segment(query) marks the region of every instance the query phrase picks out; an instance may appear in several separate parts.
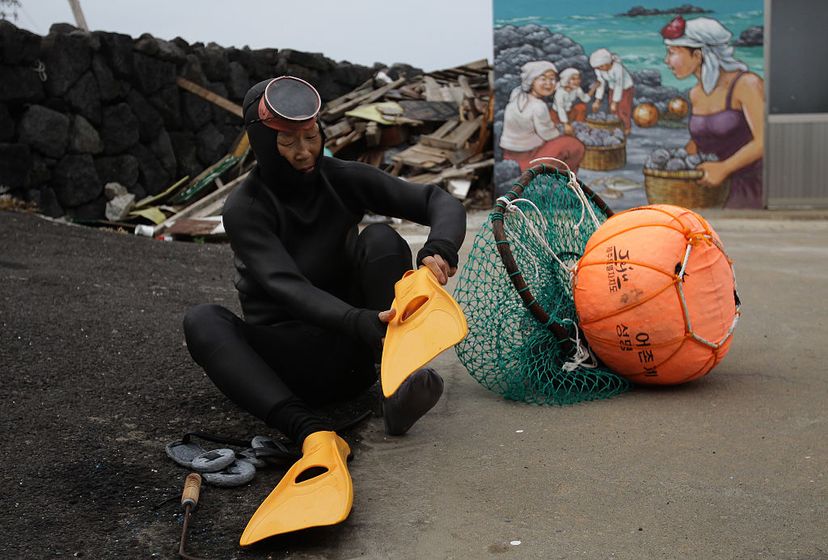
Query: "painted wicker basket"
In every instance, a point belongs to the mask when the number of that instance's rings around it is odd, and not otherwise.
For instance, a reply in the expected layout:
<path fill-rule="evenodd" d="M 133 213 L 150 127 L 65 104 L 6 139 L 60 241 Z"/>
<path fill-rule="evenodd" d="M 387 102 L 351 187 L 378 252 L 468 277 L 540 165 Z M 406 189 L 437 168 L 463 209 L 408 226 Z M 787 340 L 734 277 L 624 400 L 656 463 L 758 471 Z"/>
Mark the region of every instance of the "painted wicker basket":
<path fill-rule="evenodd" d="M 586 146 L 585 154 L 580 167 L 587 170 L 604 171 L 612 170 L 622 168 L 626 165 L 626 142 L 622 142 L 620 145 L 612 146 Z"/>
<path fill-rule="evenodd" d="M 728 179 L 717 187 L 708 187 L 700 185 L 697 181 L 703 177 L 702 170 L 695 170 L 669 171 L 643 168 L 645 190 L 649 204 L 670 204 L 688 208 L 718 208 L 723 207 L 729 195 L 730 189 L 730 180 Z"/>
<path fill-rule="evenodd" d="M 592 120 L 587 116 L 586 121 L 587 125 L 592 128 L 612 130 L 615 129 L 622 129 L 623 125 L 620 119 L 615 120 L 611 121 L 604 121 Z"/>

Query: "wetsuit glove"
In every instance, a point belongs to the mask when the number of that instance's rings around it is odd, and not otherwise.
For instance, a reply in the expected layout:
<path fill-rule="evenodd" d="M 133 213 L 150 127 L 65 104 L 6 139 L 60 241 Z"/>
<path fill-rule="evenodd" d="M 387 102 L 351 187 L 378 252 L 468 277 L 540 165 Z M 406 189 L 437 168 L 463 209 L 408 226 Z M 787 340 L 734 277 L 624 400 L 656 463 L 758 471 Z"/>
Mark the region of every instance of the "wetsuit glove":
<path fill-rule="evenodd" d="M 424 258 L 438 254 L 453 268 L 457 267 L 459 262 L 458 253 L 458 249 L 452 241 L 441 239 L 430 239 L 425 243 L 423 247 L 418 253 L 416 259 L 417 266 L 421 265 Z"/>
<path fill-rule="evenodd" d="M 382 322 L 378 316 L 379 312 L 373 310 L 357 308 L 352 308 L 345 314 L 345 322 L 347 331 L 355 338 L 369 346 L 373 353 L 375 360 L 378 360 L 382 353 L 382 339 L 386 336 L 387 324 Z"/>

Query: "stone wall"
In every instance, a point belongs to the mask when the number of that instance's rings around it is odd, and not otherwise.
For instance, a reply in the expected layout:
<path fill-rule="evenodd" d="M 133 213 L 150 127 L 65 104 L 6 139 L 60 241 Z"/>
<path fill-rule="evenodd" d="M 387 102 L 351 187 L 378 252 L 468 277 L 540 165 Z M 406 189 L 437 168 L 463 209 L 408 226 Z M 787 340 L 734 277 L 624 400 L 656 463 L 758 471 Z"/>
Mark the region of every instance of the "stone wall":
<path fill-rule="evenodd" d="M 345 62 L 337 63 L 323 55 L 286 49 L 225 48 L 215 44 L 189 43 L 179 38 L 167 41 L 145 34 L 138 38 L 112 32 L 85 32 L 66 24 L 55 24 L 45 37 L 20 29 L 7 21 L 0 21 L 0 192 L 36 203 L 44 214 L 82 219 L 103 219 L 106 202 L 103 185 L 113 181 L 123 185 L 138 198 L 158 193 L 185 175 L 193 177 L 225 155 L 242 130 L 240 118 L 176 86 L 176 78 L 180 75 L 240 105 L 248 88 L 259 81 L 282 74 L 296 75 L 316 85 L 325 101 L 347 93 L 374 75 L 381 65 L 370 68 Z M 418 69 L 396 64 L 389 72 L 393 76 L 402 70 L 410 75 Z"/>

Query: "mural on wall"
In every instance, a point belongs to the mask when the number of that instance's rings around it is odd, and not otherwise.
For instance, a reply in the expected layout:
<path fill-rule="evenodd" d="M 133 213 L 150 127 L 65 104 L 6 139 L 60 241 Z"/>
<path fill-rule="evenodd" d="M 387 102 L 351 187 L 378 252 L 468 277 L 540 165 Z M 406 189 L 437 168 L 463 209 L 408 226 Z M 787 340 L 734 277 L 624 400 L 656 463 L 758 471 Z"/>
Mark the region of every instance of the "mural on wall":
<path fill-rule="evenodd" d="M 713 0 L 698 6 L 654 0 L 647 7 L 635 6 L 621 0 L 582 0 L 576 3 L 534 0 L 494 0 L 496 191 L 505 193 L 513 179 L 540 157 L 562 160 L 616 210 L 652 203 L 666 203 L 689 207 L 758 208 L 762 206 L 762 169 L 764 114 L 763 0 Z"/>

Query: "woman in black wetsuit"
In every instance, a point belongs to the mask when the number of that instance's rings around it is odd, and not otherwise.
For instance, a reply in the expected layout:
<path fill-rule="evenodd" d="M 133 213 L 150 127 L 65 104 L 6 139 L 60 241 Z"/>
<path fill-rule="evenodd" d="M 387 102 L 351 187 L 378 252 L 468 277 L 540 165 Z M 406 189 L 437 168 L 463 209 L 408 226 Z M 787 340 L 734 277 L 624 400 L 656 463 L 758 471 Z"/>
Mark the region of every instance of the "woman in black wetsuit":
<path fill-rule="evenodd" d="M 244 101 L 244 122 L 258 165 L 227 200 L 222 216 L 234 255 L 243 320 L 222 306 L 206 304 L 189 309 L 183 323 L 189 352 L 222 392 L 243 408 L 301 445 L 308 434 L 333 429 L 310 406 L 351 398 L 370 388 L 375 382 L 386 324 L 393 318 L 393 286 L 412 265 L 410 247 L 392 228 L 383 224 L 370 225 L 358 234 L 358 225 L 367 210 L 431 226 L 430 235 L 415 259 L 418 266 L 428 266 L 443 285 L 457 271 L 458 251 L 465 235 L 465 211 L 461 204 L 439 188 L 405 182 L 368 165 L 323 156 L 324 137 L 315 119 L 321 104 L 319 95 L 311 85 L 297 78 L 283 77 L 257 84 L 248 91 Z M 395 395 L 383 403 L 386 432 L 399 436 L 436 403 L 442 392 L 442 380 L 433 370 L 422 369 L 411 376 Z"/>

